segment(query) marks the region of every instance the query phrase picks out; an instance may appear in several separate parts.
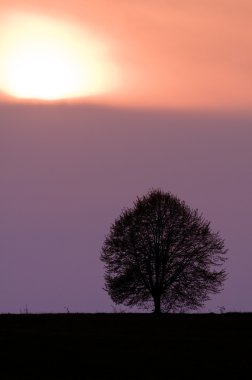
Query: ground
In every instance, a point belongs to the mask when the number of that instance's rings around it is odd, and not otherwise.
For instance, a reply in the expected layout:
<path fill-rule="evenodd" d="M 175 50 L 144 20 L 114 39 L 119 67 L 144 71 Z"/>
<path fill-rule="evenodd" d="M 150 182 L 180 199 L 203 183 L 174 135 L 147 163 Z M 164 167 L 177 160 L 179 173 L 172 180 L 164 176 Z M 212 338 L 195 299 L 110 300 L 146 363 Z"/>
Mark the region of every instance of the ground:
<path fill-rule="evenodd" d="M 152 379 L 156 380 L 189 378 L 196 379 L 247 379 L 252 372 L 252 314 L 248 313 L 198 314 L 172 314 L 157 316 L 150 314 L 129 314 L 125 313 L 105 314 L 22 314 L 16 315 L 10 314 L 0 315 L 0 339 L 1 379 L 78 379 L 93 380 L 97 379 L 140 380 Z"/>

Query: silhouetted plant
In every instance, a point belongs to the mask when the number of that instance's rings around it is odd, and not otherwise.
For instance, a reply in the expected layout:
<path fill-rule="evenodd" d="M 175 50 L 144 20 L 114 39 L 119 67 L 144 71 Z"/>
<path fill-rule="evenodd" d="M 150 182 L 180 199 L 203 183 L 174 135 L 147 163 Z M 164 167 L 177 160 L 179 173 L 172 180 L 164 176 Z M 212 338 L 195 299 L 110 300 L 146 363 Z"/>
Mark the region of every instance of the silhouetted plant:
<path fill-rule="evenodd" d="M 225 312 L 226 308 L 223 306 L 218 306 L 220 314 L 223 314 Z"/>
<path fill-rule="evenodd" d="M 193 210 L 182 201 L 170 193 L 165 193 L 160 190 L 152 190 L 146 195 L 136 200 L 133 207 L 123 210 L 120 216 L 113 224 L 102 248 L 101 260 L 105 263 L 105 289 L 116 304 L 143 307 L 148 309 L 154 306 L 154 311 L 158 313 L 172 311 L 196 309 L 202 306 L 209 298 L 209 293 L 219 293 L 226 276 L 225 270 L 220 268 L 225 260 L 224 242 L 217 233 L 211 232 L 210 223 L 203 218 L 197 210 Z"/>
<path fill-rule="evenodd" d="M 24 308 L 25 309 L 20 309 L 20 313 L 23 314 L 29 314 L 29 310 L 27 304 L 26 304 Z"/>

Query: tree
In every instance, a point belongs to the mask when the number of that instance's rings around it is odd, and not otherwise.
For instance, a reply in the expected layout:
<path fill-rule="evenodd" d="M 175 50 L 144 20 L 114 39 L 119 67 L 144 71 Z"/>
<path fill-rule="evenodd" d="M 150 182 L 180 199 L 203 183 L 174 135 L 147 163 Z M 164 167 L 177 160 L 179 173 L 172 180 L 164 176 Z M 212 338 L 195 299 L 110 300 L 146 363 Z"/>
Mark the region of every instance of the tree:
<path fill-rule="evenodd" d="M 219 292 L 226 277 L 226 272 L 221 267 L 226 259 L 225 255 L 224 242 L 217 233 L 211 231 L 210 225 L 197 210 L 193 210 L 182 201 L 170 193 L 166 193 L 159 190 L 152 190 L 146 195 L 137 199 L 132 208 L 124 209 L 121 214 L 111 227 L 102 248 L 101 259 L 105 265 L 105 289 L 116 304 L 123 304 L 130 307 L 134 306 L 143 307 L 148 309 L 154 305 L 154 312 L 158 314 L 162 312 L 196 309 L 202 306 L 209 298 L 209 292 L 214 294 Z"/>

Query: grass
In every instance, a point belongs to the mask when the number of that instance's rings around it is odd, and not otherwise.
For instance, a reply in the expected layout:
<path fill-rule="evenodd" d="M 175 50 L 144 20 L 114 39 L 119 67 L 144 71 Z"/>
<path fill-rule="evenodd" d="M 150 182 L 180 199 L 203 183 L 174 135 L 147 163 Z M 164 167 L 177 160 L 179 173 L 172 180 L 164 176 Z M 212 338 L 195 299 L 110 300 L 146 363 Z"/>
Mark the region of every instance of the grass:
<path fill-rule="evenodd" d="M 152 379 L 156 380 L 189 378 L 196 379 L 248 379 L 246 373 L 252 373 L 252 313 L 194 314 L 175 314 L 156 316 L 152 314 L 129 314 L 125 313 L 105 314 L 67 314 L 22 314 L 18 315 L 10 314 L 0 315 L 0 337 L 1 379 L 79 379 L 92 380 L 97 379 L 140 380 Z"/>

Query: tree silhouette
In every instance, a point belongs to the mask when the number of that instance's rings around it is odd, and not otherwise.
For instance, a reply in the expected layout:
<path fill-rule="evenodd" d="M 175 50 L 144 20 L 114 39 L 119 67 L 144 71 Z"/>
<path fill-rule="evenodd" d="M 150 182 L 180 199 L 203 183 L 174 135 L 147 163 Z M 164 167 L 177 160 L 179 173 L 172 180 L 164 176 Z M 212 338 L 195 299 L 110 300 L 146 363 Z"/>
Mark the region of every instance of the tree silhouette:
<path fill-rule="evenodd" d="M 127 306 L 137 306 L 149 309 L 154 306 L 154 312 L 158 314 L 162 312 L 195 309 L 202 306 L 209 298 L 209 293 L 219 293 L 226 276 L 226 271 L 220 268 L 225 260 L 224 242 L 217 233 L 211 232 L 210 223 L 204 219 L 197 209 L 193 210 L 182 201 L 170 193 L 165 193 L 160 190 L 153 190 L 141 198 L 137 198 L 133 208 L 124 209 L 121 214 L 111 227 L 110 231 L 103 244 L 101 258 L 105 265 L 105 289 L 116 304 L 123 304 Z"/>

